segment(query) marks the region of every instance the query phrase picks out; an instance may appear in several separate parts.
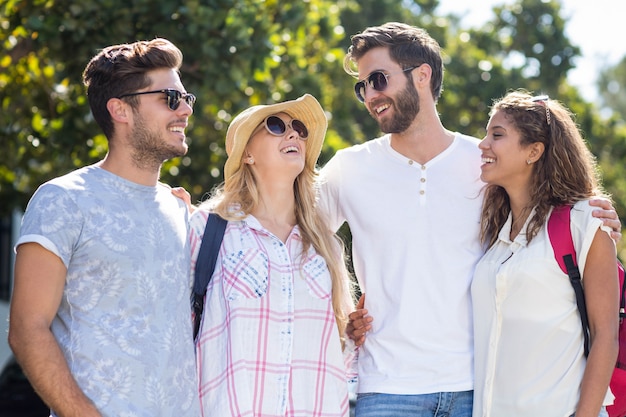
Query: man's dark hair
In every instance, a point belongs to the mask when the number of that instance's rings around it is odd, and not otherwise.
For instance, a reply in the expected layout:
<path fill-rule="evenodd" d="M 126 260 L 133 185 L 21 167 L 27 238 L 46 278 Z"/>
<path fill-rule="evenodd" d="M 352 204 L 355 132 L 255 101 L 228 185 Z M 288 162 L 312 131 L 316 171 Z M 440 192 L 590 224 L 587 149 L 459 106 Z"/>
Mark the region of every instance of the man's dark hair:
<path fill-rule="evenodd" d="M 176 46 L 166 39 L 158 38 L 148 41 L 139 41 L 129 44 L 120 44 L 107 47 L 91 59 L 83 73 L 83 81 L 87 89 L 88 99 L 94 118 L 109 140 L 115 131 L 112 119 L 107 108 L 107 102 L 112 98 L 118 97 L 123 94 L 135 92 L 150 85 L 151 81 L 146 72 L 158 69 L 174 69 L 178 72 L 182 64 L 182 53 Z M 128 101 L 133 107 L 137 105 L 138 101 L 137 97 L 129 97 Z"/>
<path fill-rule="evenodd" d="M 351 37 L 352 43 L 344 60 L 344 70 L 351 75 L 356 75 L 353 65 L 371 49 L 379 47 L 388 48 L 391 58 L 405 69 L 418 66 L 425 63 L 432 67 L 431 88 L 433 98 L 437 101 L 441 94 L 442 89 L 444 68 L 439 44 L 423 29 L 397 22 L 390 22 L 379 26 L 366 28 L 363 32 Z M 411 77 L 408 71 L 405 76 Z"/>

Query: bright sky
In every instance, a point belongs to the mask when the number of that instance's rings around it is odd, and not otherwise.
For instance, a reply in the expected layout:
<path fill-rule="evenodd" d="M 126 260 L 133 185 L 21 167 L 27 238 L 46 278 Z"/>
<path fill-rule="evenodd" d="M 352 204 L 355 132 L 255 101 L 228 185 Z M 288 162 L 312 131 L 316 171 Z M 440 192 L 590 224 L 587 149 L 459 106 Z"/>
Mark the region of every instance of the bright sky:
<path fill-rule="evenodd" d="M 597 96 L 595 84 L 599 73 L 599 69 L 607 65 L 616 65 L 626 54 L 626 23 L 622 9 L 621 0 L 561 0 L 563 16 L 569 19 L 565 26 L 566 34 L 572 44 L 581 47 L 582 57 L 578 58 L 576 68 L 571 70 L 568 75 L 569 82 L 579 88 L 584 98 L 589 101 L 595 100 Z M 465 0 L 440 0 L 440 6 L 437 10 L 442 14 L 453 13 L 463 17 L 461 27 L 476 27 L 493 17 L 492 6 L 514 3 L 512 0 L 480 0 L 472 2 Z"/>

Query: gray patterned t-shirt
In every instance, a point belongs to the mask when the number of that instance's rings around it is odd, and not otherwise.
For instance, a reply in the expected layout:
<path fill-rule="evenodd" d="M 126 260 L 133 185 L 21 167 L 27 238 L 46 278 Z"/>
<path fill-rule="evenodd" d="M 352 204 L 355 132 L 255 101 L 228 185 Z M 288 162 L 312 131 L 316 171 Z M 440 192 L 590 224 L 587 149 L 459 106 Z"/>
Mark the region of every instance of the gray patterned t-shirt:
<path fill-rule="evenodd" d="M 39 188 L 30 201 L 24 217 L 17 245 L 28 242 L 36 242 L 57 255 L 67 267 L 66 283 L 60 307 L 52 325 L 52 330 L 80 387 L 106 417 L 164 417 L 199 416 L 199 408 L 189 303 L 191 286 L 189 268 L 187 210 L 182 201 L 172 196 L 169 188 L 162 184 L 152 187 L 132 183 L 96 166 L 89 166 L 50 181 Z"/>

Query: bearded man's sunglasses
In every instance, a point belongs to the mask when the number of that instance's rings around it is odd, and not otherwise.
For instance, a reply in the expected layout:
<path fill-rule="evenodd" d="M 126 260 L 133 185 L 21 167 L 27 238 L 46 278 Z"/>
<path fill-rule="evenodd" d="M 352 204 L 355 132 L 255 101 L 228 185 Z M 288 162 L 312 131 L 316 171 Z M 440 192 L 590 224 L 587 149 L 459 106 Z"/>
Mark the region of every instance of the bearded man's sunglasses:
<path fill-rule="evenodd" d="M 271 134 L 275 136 L 281 136 L 285 134 L 288 126 L 281 118 L 277 116 L 271 115 L 266 118 L 263 123 L 266 130 Z M 289 128 L 290 127 L 299 135 L 300 139 L 305 140 L 308 138 L 308 130 L 302 121 L 295 119 L 293 119 L 290 124 Z"/>
<path fill-rule="evenodd" d="M 154 94 L 161 93 L 166 95 L 168 108 L 173 111 L 177 110 L 182 100 L 183 100 L 192 108 L 196 100 L 195 95 L 188 93 L 183 93 L 177 90 L 173 89 L 162 89 L 158 90 L 141 92 L 130 93 L 121 95 L 118 97 L 120 99 L 126 97 L 147 94 Z"/>
<path fill-rule="evenodd" d="M 371 86 L 375 90 L 381 92 L 385 90 L 388 86 L 388 79 L 392 73 L 386 73 L 382 71 L 375 71 L 370 74 L 364 79 L 359 81 L 355 84 L 354 89 L 357 98 L 362 104 L 365 100 L 365 94 L 367 85 Z M 419 67 L 419 65 L 400 70 L 395 72 L 407 72 Z"/>

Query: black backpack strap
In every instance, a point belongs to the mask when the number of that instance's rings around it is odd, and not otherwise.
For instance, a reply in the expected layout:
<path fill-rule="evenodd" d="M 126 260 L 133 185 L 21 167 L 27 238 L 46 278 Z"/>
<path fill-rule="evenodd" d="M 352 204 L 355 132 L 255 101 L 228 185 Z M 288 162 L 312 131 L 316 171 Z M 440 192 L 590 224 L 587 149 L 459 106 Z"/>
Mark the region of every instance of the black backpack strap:
<path fill-rule="evenodd" d="M 210 213 L 205 228 L 195 267 L 194 282 L 192 304 L 194 315 L 194 322 L 193 339 L 195 340 L 199 330 L 204 307 L 204 299 L 208 285 L 213 273 L 227 224 L 227 221 L 214 213 Z"/>
<path fill-rule="evenodd" d="M 577 265 L 576 254 L 570 227 L 571 215 L 571 206 L 567 205 L 556 206 L 551 213 L 547 225 L 549 238 L 553 249 L 556 260 L 563 272 L 567 273 L 574 291 L 583 331 L 585 356 L 588 356 L 590 348 L 590 340 L 587 311 L 580 271 Z"/>
<path fill-rule="evenodd" d="M 584 349 L 586 358 L 589 354 L 590 344 L 589 325 L 584 294 L 583 287 L 579 270 L 577 266 L 574 262 L 571 254 L 563 255 L 563 259 L 567 268 L 567 273 L 575 293 L 578 308 L 584 335 Z"/>

